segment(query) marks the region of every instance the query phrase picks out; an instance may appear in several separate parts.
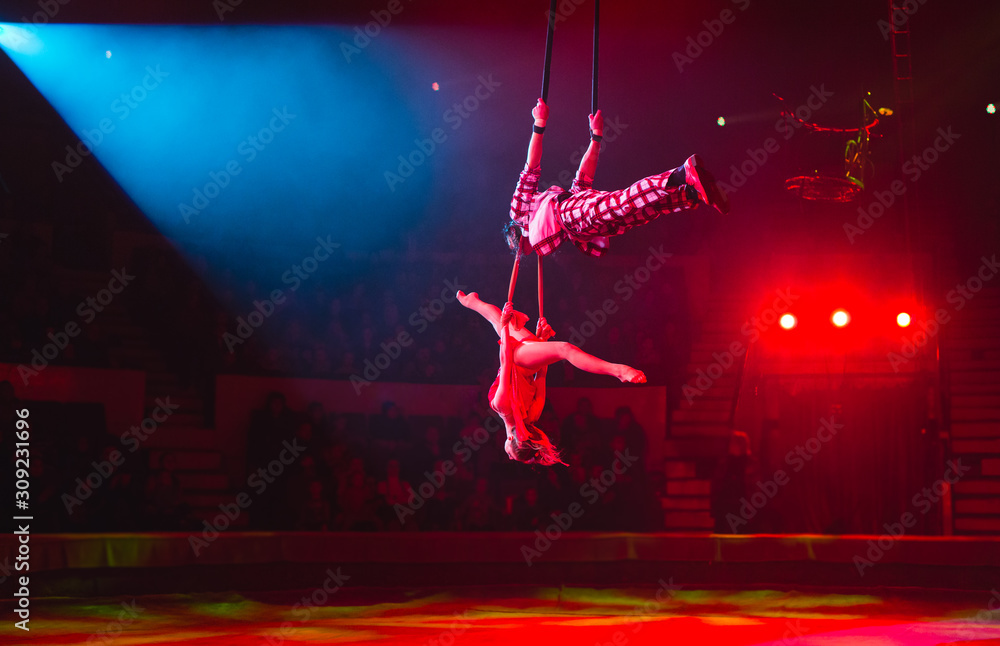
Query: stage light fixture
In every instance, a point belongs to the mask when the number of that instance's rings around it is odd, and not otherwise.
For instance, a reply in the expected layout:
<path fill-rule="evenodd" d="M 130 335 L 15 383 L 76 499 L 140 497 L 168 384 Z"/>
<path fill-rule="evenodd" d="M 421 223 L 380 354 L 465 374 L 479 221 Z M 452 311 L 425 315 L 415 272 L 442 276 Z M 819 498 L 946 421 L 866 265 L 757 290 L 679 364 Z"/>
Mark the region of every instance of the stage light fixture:
<path fill-rule="evenodd" d="M 839 327 L 843 327 L 847 325 L 850 321 L 850 315 L 846 311 L 842 309 L 838 309 L 831 315 L 831 320 L 835 326 Z"/>
<path fill-rule="evenodd" d="M 720 116 L 717 120 L 717 124 L 720 126 L 724 126 L 726 125 L 726 121 L 724 117 Z"/>
<path fill-rule="evenodd" d="M 437 82 L 433 82 L 431 87 L 433 91 L 438 91 L 440 88 L 439 84 Z"/>
<path fill-rule="evenodd" d="M 112 57 L 112 52 L 109 50 L 108 49 L 105 53 L 106 58 L 109 59 Z"/>
<path fill-rule="evenodd" d="M 793 314 L 787 313 L 781 316 L 779 320 L 779 324 L 783 329 L 790 330 L 796 327 L 797 323 L 797 318 Z"/>
<path fill-rule="evenodd" d="M 896 320 L 898 326 L 904 328 L 909 326 L 911 322 L 911 317 L 907 312 L 902 312 L 897 315 Z"/>
<path fill-rule="evenodd" d="M 987 113 L 992 115 L 996 113 L 996 108 L 995 104 L 991 103 L 987 105 Z"/>

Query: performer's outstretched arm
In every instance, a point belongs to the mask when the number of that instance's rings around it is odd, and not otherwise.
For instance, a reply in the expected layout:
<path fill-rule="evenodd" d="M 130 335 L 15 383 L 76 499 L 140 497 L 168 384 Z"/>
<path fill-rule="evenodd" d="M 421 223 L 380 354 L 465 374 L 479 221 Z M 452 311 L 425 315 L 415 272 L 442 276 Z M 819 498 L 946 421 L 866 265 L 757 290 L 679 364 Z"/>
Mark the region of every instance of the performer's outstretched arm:
<path fill-rule="evenodd" d="M 527 169 L 531 170 L 539 168 L 543 149 L 542 143 L 543 137 L 542 133 L 534 131 L 530 141 L 527 158 Z M 544 129 L 548 118 L 548 107 L 540 97 L 532 112 L 534 119 L 535 130 L 539 128 Z"/>
<path fill-rule="evenodd" d="M 581 162 L 576 178 L 575 184 L 580 188 L 590 188 L 596 172 L 601 144 L 599 140 L 596 141 L 592 138 L 591 142 Z M 603 132 L 603 118 L 600 110 L 595 114 L 589 116 L 589 120 L 591 132 L 593 136 L 598 138 L 602 136 Z"/>
<path fill-rule="evenodd" d="M 526 419 L 531 420 L 535 420 L 539 419 L 544 408 L 546 395 L 546 386 L 547 366 L 544 366 L 536 371 L 533 383 L 535 387 L 535 395 L 526 413 Z"/>
<path fill-rule="evenodd" d="M 491 403 L 493 408 L 505 416 L 513 414 L 513 406 L 511 400 L 512 393 L 509 391 L 514 363 L 513 354 L 513 345 L 510 340 L 509 323 L 513 314 L 513 305 L 510 302 L 506 303 L 499 322 L 500 344 L 500 372 L 497 390 Z"/>
<path fill-rule="evenodd" d="M 546 392 L 546 386 L 547 366 L 543 366 L 536 371 L 534 378 L 535 392 L 534 398 L 529 407 L 526 418 L 530 420 L 535 420 L 539 419 L 545 404 Z M 542 341 L 547 341 L 556 334 L 543 316 L 537 320 L 535 336 Z"/>
<path fill-rule="evenodd" d="M 538 189 L 542 151 L 542 134 L 538 130 L 543 130 L 548 117 L 548 108 L 541 98 L 532 111 L 534 126 L 528 150 L 526 167 L 521 173 L 511 201 L 510 217 L 513 224 L 518 226 L 507 231 L 507 241 L 509 246 L 520 253 L 531 253 L 531 247 L 521 236 L 526 236 L 529 226 L 529 218 Z"/>

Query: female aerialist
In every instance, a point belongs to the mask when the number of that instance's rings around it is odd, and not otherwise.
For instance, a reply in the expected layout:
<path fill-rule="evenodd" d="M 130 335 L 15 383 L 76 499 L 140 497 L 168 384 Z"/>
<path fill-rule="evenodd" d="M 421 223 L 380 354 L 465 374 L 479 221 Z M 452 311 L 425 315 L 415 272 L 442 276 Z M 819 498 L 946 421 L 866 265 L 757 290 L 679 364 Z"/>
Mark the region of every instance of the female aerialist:
<path fill-rule="evenodd" d="M 525 169 L 521 174 L 512 201 L 510 218 L 506 231 L 508 245 L 526 254 L 533 250 L 541 256 L 551 253 L 567 238 L 583 252 L 596 256 L 604 255 L 608 247 L 608 238 L 653 220 L 663 213 L 690 209 L 701 203 L 711 205 L 724 214 L 729 210 L 728 200 L 697 155 L 690 156 L 682 166 L 667 172 L 645 178 L 623 190 L 610 192 L 593 190 L 592 184 L 597 165 L 603 128 L 603 119 L 600 110 L 589 116 L 592 140 L 569 191 L 555 185 L 540 193 L 537 188 L 542 152 L 542 136 L 548 116 L 548 107 L 540 98 L 531 113 L 535 120 Z"/>
<path fill-rule="evenodd" d="M 578 368 L 592 373 L 609 375 L 628 383 L 644 383 L 647 379 L 642 372 L 625 365 L 609 363 L 586 353 L 570 343 L 548 341 L 555 333 L 543 317 L 538 319 L 535 335 L 524 329 L 528 316 L 514 310 L 511 303 L 507 303 L 502 312 L 496 307 L 481 300 L 475 292 L 467 294 L 459 291 L 456 296 L 464 306 L 477 312 L 491 323 L 500 338 L 500 369 L 489 393 L 491 408 L 499 414 L 505 425 L 507 436 L 505 450 L 511 459 L 531 464 L 550 465 L 563 462 L 546 434 L 534 425 L 540 416 L 545 402 L 545 382 L 547 366 L 560 360 L 566 360 Z"/>

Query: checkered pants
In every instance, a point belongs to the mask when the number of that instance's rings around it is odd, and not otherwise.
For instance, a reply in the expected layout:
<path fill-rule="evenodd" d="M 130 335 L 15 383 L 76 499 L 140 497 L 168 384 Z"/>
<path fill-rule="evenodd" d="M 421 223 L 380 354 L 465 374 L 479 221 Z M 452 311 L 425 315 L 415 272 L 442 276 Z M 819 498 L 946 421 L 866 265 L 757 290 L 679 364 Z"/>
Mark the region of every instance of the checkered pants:
<path fill-rule="evenodd" d="M 566 229 L 584 236 L 613 236 L 656 219 L 659 215 L 694 208 L 698 203 L 697 195 L 691 187 L 666 185 L 674 169 L 663 173 L 645 178 L 622 190 L 614 191 L 602 191 L 586 188 L 572 194 L 559 204 L 559 218 Z"/>

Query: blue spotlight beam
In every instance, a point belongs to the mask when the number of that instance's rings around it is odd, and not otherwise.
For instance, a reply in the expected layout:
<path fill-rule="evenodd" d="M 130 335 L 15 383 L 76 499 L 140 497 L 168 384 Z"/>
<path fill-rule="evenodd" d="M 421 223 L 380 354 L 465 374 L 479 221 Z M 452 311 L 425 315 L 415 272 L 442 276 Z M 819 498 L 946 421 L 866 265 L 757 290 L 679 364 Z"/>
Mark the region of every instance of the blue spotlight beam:
<path fill-rule="evenodd" d="M 420 204 L 432 177 L 429 171 L 389 190 L 382 171 L 395 167 L 400 147 L 421 134 L 406 100 L 393 85 L 399 70 L 387 70 L 380 57 L 370 55 L 346 62 L 337 44 L 354 36 L 350 29 L 312 26 L 273 26 L 217 27 L 48 24 L 28 27 L 3 23 L 0 45 L 64 119 L 80 140 L 52 153 L 52 184 L 73 181 L 75 169 L 93 154 L 158 228 L 172 237 L 206 240 L 309 240 L 320 234 L 333 234 L 355 248 L 378 248 Z"/>

